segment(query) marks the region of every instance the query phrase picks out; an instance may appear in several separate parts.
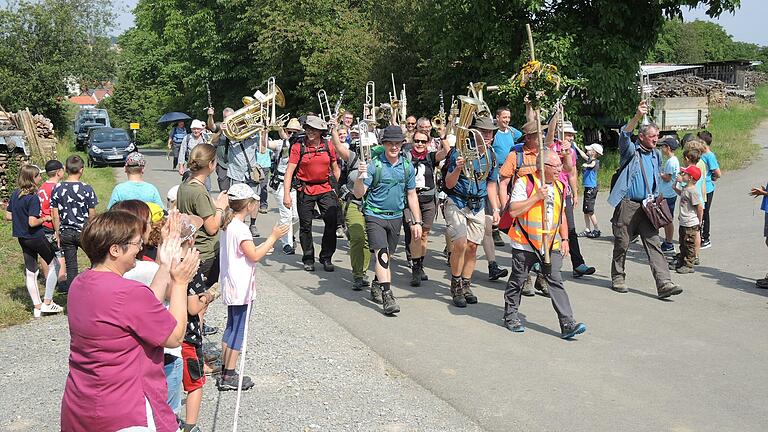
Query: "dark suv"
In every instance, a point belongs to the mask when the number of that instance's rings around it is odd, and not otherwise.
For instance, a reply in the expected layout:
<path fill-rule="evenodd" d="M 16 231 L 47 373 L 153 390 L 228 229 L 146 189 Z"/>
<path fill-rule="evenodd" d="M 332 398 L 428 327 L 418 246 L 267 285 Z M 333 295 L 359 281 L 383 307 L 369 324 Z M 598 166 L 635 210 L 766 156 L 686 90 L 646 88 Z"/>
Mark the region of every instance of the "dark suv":
<path fill-rule="evenodd" d="M 99 123 L 83 123 L 76 132 L 76 137 L 75 146 L 77 150 L 85 150 L 88 135 L 88 131 L 93 128 L 100 128 L 105 126 Z"/>
<path fill-rule="evenodd" d="M 103 127 L 89 131 L 87 143 L 88 157 L 88 166 L 105 165 L 124 165 L 127 155 L 136 149 L 127 132 L 123 129 Z"/>

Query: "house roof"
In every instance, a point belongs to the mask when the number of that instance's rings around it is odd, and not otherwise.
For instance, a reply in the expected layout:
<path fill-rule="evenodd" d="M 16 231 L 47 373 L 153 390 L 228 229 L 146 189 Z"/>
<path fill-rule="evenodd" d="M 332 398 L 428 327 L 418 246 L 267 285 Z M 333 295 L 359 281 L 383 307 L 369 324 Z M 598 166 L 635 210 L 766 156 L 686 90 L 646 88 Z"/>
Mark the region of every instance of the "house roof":
<path fill-rule="evenodd" d="M 112 92 L 111 90 L 107 89 L 98 89 L 93 92 L 93 97 L 98 101 L 100 101 L 106 97 L 111 96 Z"/>
<path fill-rule="evenodd" d="M 691 69 L 701 68 L 703 65 L 686 65 L 664 64 L 646 64 L 641 66 L 642 72 L 648 75 L 655 75 L 659 74 Z"/>
<path fill-rule="evenodd" d="M 75 104 L 80 105 L 95 105 L 97 104 L 97 100 L 95 100 L 92 96 L 86 95 L 83 95 L 79 96 L 74 96 L 69 98 L 69 101 Z"/>

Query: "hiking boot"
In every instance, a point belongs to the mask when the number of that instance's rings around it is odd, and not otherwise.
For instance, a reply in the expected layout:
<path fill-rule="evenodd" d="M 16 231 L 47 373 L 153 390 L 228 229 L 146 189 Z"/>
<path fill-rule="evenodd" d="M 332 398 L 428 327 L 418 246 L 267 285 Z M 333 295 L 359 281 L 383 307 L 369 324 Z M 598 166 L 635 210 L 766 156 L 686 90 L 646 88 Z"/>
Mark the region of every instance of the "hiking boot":
<path fill-rule="evenodd" d="M 532 274 L 529 273 L 529 274 L 526 280 L 523 285 L 521 293 L 524 296 L 535 296 L 535 294 L 533 286 L 533 278 Z"/>
<path fill-rule="evenodd" d="M 585 332 L 587 328 L 585 324 L 581 323 L 572 322 L 568 322 L 561 326 L 561 339 L 570 339 L 577 335 Z"/>
<path fill-rule="evenodd" d="M 550 297 L 548 287 L 548 283 L 545 276 L 538 274 L 534 285 L 535 289 L 540 292 L 540 294 L 546 297 Z"/>
<path fill-rule="evenodd" d="M 304 263 L 303 268 L 305 271 L 310 272 L 314 272 L 315 270 L 315 264 L 313 263 Z"/>
<path fill-rule="evenodd" d="M 763 278 L 765 279 L 758 279 L 756 282 L 756 287 L 759 288 L 764 289 L 768 289 L 768 278 Z"/>
<path fill-rule="evenodd" d="M 282 250 L 285 255 L 291 255 L 295 254 L 295 249 L 290 245 L 284 245 Z"/>
<path fill-rule="evenodd" d="M 266 214 L 268 211 L 268 206 L 266 205 L 261 205 L 259 209 L 259 213 L 262 214 Z"/>
<path fill-rule="evenodd" d="M 382 292 L 381 287 L 378 281 L 374 280 L 371 284 L 370 292 L 371 294 L 371 300 L 376 303 L 379 304 L 383 303 Z"/>
<path fill-rule="evenodd" d="M 683 265 L 675 269 L 675 271 L 679 274 L 687 274 L 694 273 L 695 271 L 693 267 L 691 267 Z"/>
<path fill-rule="evenodd" d="M 360 291 L 364 288 L 369 286 L 370 285 L 368 281 L 365 278 L 361 277 L 355 277 L 353 282 L 353 286 L 352 287 L 354 291 Z"/>
<path fill-rule="evenodd" d="M 330 260 L 324 260 L 326 261 L 322 261 L 322 263 L 324 271 L 329 272 L 333 272 L 335 269 L 335 267 Z"/>
<path fill-rule="evenodd" d="M 236 373 L 229 375 L 225 375 L 223 374 L 218 377 L 216 381 L 216 384 L 219 391 L 237 390 L 239 382 L 239 375 Z M 242 390 L 247 390 L 251 389 L 254 385 L 252 379 L 248 376 L 243 376 L 242 385 Z"/>
<path fill-rule="evenodd" d="M 496 261 L 491 261 L 493 262 L 489 262 L 488 268 L 489 276 L 489 280 L 494 281 L 503 278 L 507 277 L 508 273 L 508 269 L 501 269 L 498 265 Z"/>
<path fill-rule="evenodd" d="M 628 291 L 627 287 L 624 281 L 623 280 L 621 281 L 616 281 L 612 282 L 612 284 L 611 289 L 616 292 L 621 293 L 627 293 Z"/>
<path fill-rule="evenodd" d="M 419 262 L 415 262 L 413 263 L 412 272 L 412 276 L 410 284 L 410 286 L 415 287 L 417 287 L 421 285 L 422 277 L 421 278 L 422 273 L 422 269 L 420 264 Z"/>
<path fill-rule="evenodd" d="M 507 329 L 513 332 L 520 333 L 524 332 L 525 331 L 525 327 L 524 325 L 520 319 L 515 317 L 509 320 L 505 320 L 504 325 Z"/>
<path fill-rule="evenodd" d="M 467 303 L 464 293 L 462 281 L 451 278 L 451 292 L 453 303 L 456 307 L 462 308 L 466 307 Z"/>
<path fill-rule="evenodd" d="M 476 304 L 478 300 L 472 291 L 470 285 L 471 285 L 470 280 L 462 279 L 462 286 L 463 294 L 467 304 Z"/>
<path fill-rule="evenodd" d="M 658 299 L 664 299 L 674 295 L 678 295 L 683 292 L 682 288 L 670 281 L 664 284 L 663 286 L 658 289 Z"/>
<path fill-rule="evenodd" d="M 661 245 L 661 249 L 663 253 L 674 253 L 675 250 L 674 245 L 672 242 L 668 242 L 664 241 Z"/>
<path fill-rule="evenodd" d="M 401 312 L 400 311 L 400 307 L 397 304 L 394 297 L 391 289 L 382 292 L 382 298 L 383 310 L 384 314 L 389 315 Z"/>
<path fill-rule="evenodd" d="M 596 270 L 594 267 L 588 266 L 586 264 L 582 264 L 573 269 L 573 277 L 575 278 L 579 278 L 585 275 L 590 275 L 594 274 Z"/>
<path fill-rule="evenodd" d="M 492 230 L 492 238 L 495 246 L 497 247 L 501 247 L 505 246 L 505 243 L 501 236 L 498 226 L 494 226 Z"/>

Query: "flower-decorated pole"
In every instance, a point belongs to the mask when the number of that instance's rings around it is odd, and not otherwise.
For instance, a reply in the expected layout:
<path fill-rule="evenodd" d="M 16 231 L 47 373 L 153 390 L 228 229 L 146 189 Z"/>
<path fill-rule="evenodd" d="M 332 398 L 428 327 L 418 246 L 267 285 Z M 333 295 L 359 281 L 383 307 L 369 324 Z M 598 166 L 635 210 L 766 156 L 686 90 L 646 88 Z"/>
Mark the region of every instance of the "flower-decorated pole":
<path fill-rule="evenodd" d="M 549 241 L 548 237 L 546 233 L 548 229 L 548 223 L 546 218 L 547 206 L 546 201 L 549 197 L 545 197 L 545 202 L 542 206 L 542 254 L 544 258 L 542 265 L 542 273 L 548 276 L 551 274 L 551 261 Z M 545 181 L 545 176 L 544 143 L 542 135 L 540 115 L 541 108 L 539 103 L 536 103 L 534 107 L 538 140 L 539 155 L 538 162 L 538 168 L 540 180 L 539 188 L 543 188 Z M 530 52 L 530 62 L 536 62 L 534 44 L 530 24 L 526 24 L 526 28 Z"/>

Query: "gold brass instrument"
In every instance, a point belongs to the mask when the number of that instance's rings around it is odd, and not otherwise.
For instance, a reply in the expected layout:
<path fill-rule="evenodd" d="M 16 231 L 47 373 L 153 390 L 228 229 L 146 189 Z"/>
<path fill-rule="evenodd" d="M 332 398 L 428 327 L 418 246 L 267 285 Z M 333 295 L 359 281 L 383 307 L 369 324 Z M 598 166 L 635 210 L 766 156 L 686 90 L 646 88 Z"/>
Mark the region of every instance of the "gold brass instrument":
<path fill-rule="evenodd" d="M 651 95 L 654 89 L 652 84 L 650 83 L 650 79 L 649 75 L 643 71 L 641 66 L 639 73 L 639 92 L 641 97 L 641 101 L 645 101 L 648 108 L 648 112 L 650 112 L 651 106 Z M 642 125 L 647 125 L 653 122 L 652 116 L 645 114 L 642 120 Z"/>
<path fill-rule="evenodd" d="M 391 104 L 386 103 L 382 103 L 376 111 L 376 120 L 377 124 L 382 125 L 389 125 L 394 124 L 392 118 L 393 120 L 395 109 Z"/>
<path fill-rule="evenodd" d="M 449 114 L 447 118 L 447 126 L 448 130 L 446 132 L 447 135 L 454 135 L 455 137 L 456 131 L 456 126 L 455 121 L 460 112 L 459 107 L 459 102 L 456 98 L 452 96 L 451 108 L 450 109 Z"/>
<path fill-rule="evenodd" d="M 399 124 L 400 102 L 397 98 L 398 96 L 393 73 L 391 75 L 393 91 L 389 93 L 389 97 L 390 101 L 389 105 L 391 112 L 389 116 L 389 120 L 388 124 L 393 125 Z M 386 104 L 382 104 L 383 108 Z"/>
<path fill-rule="evenodd" d="M 491 117 L 492 115 L 491 111 L 489 107 L 484 100 L 483 90 L 485 87 L 486 83 L 482 82 L 474 83 L 470 82 L 468 88 L 468 92 L 467 96 L 477 99 L 480 103 L 477 114 L 475 114 L 479 117 Z"/>
<path fill-rule="evenodd" d="M 478 181 L 482 181 L 486 180 L 492 168 L 490 150 L 484 143 L 482 135 L 478 130 L 469 128 L 472 123 L 477 112 L 481 108 L 483 102 L 478 99 L 467 96 L 458 96 L 461 103 L 458 125 L 456 127 L 456 148 L 464 160 L 463 175 L 470 180 Z M 478 171 L 482 164 L 476 167 L 474 162 L 480 160 L 483 155 L 486 157 L 486 162 L 485 167 Z M 484 150 L 480 153 L 480 145 L 482 145 Z"/>
<path fill-rule="evenodd" d="M 440 105 L 438 114 L 432 118 L 431 123 L 433 129 L 437 129 L 445 125 L 446 117 L 446 113 L 444 107 L 444 99 L 443 92 L 441 89 L 440 96 Z"/>
<path fill-rule="evenodd" d="M 222 128 L 223 133 L 232 141 L 241 141 L 247 138 L 277 122 L 278 118 L 275 118 L 275 104 L 281 108 L 285 106 L 285 98 L 283 92 L 275 83 L 274 77 L 270 77 L 267 83 L 267 95 L 258 90 L 253 96 L 244 96 L 242 99 L 244 106 L 226 118 L 222 123 L 226 126 Z"/>
<path fill-rule="evenodd" d="M 369 81 L 366 83 L 365 94 L 365 102 L 363 106 L 363 121 L 368 123 L 375 124 L 377 117 L 377 108 L 375 104 L 375 84 L 373 81 Z"/>
<path fill-rule="evenodd" d="M 330 121 L 331 117 L 331 111 L 326 92 L 323 88 L 317 92 L 317 96 L 320 104 L 320 115 L 322 119 L 326 121 Z"/>

